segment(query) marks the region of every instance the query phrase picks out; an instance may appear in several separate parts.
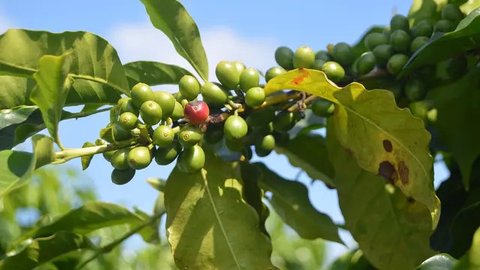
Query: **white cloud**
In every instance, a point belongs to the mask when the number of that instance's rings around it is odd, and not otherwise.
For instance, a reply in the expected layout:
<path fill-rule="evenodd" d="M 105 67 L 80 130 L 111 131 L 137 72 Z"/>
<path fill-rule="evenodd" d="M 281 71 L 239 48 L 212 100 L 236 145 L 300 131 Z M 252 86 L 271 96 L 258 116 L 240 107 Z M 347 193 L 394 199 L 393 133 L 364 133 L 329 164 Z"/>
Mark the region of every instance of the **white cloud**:
<path fill-rule="evenodd" d="M 237 60 L 243 62 L 249 67 L 254 67 L 260 70 L 264 71 L 274 64 L 274 52 L 276 45 L 273 39 L 261 37 L 243 37 L 230 28 L 224 27 L 212 27 L 214 28 L 201 29 L 202 42 L 203 42 L 209 62 L 210 71 L 210 80 L 214 80 L 214 71 L 216 63 L 222 60 Z M 120 25 L 112 30 L 108 39 L 117 50 L 123 62 L 142 60 L 150 60 L 179 65 L 192 71 L 188 63 L 178 55 L 168 39 L 162 32 L 154 28 L 148 23 L 140 23 L 142 24 Z"/>

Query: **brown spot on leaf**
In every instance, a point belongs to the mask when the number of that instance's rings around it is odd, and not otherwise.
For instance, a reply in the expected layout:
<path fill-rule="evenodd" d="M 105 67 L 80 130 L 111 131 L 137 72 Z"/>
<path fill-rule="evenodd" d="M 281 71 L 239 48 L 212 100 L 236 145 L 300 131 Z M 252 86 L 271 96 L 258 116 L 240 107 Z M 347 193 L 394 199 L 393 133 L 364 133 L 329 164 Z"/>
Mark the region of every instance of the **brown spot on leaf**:
<path fill-rule="evenodd" d="M 394 166 L 388 161 L 383 161 L 379 164 L 378 173 L 379 175 L 383 177 L 388 181 L 393 184 L 396 178 L 396 171 Z"/>
<path fill-rule="evenodd" d="M 386 139 L 384 140 L 383 141 L 383 146 L 385 150 L 385 151 L 390 152 L 392 152 L 393 148 L 393 146 L 391 142 L 392 141 L 390 141 Z"/>
<path fill-rule="evenodd" d="M 300 68 L 299 71 L 300 74 L 296 77 L 292 79 L 291 83 L 295 85 L 299 85 L 300 84 L 309 76 L 309 72 L 305 69 L 304 68 Z"/>
<path fill-rule="evenodd" d="M 409 169 L 406 165 L 404 161 L 400 161 L 398 164 L 398 170 L 401 182 L 405 185 L 409 183 Z"/>

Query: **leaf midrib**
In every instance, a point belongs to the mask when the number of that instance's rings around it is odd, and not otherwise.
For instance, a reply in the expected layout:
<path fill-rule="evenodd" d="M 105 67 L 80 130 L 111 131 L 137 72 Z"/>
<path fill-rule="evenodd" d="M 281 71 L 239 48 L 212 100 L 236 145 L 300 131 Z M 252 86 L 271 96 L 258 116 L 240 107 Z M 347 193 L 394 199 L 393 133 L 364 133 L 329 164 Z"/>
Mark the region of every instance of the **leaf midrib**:
<path fill-rule="evenodd" d="M 75 79 L 85 80 L 107 85 L 119 92 L 122 93 L 126 93 L 129 92 L 125 89 L 102 78 L 98 77 L 94 77 L 90 75 L 87 74 L 71 73 L 69 71 L 68 76 L 69 76 Z M 16 69 L 25 71 L 31 74 L 30 78 L 33 78 L 33 74 L 39 71 L 38 70 L 38 69 L 21 66 L 13 64 L 0 60 L 0 64 L 11 67 Z M 23 77 L 21 76 L 17 76 L 11 75 L 9 76 L 16 77 Z"/>
<path fill-rule="evenodd" d="M 218 223 L 222 233 L 226 241 L 229 250 L 232 256 L 234 261 L 237 268 L 237 269 L 241 269 L 241 268 L 240 264 L 230 243 L 230 241 L 227 234 L 217 209 L 216 205 L 209 187 L 206 175 L 207 175 L 207 171 L 203 168 L 201 172 L 202 177 L 208 197 L 210 204 L 212 207 L 216 219 Z"/>

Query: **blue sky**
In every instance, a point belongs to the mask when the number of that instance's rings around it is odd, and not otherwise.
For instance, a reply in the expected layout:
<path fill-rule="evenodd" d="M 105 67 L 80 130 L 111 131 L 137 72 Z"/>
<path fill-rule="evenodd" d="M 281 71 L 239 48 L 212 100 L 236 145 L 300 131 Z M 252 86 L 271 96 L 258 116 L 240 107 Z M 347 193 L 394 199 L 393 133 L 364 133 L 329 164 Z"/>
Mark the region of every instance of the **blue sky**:
<path fill-rule="evenodd" d="M 327 44 L 343 41 L 354 43 L 371 25 L 386 25 L 394 13 L 407 14 L 410 1 L 401 0 L 341 1 L 219 1 L 181 1 L 198 24 L 210 63 L 210 71 L 219 60 L 239 60 L 250 66 L 265 70 L 269 67 L 275 65 L 273 54 L 276 47 L 284 45 L 294 48 L 303 45 L 309 45 L 315 50 L 324 49 Z M 0 4 L 0 32 L 10 28 L 24 28 L 60 32 L 70 30 L 83 30 L 93 32 L 109 40 L 117 50 L 123 62 L 138 60 L 152 60 L 177 64 L 187 67 L 186 62 L 179 58 L 170 44 L 163 34 L 152 27 L 140 1 L 97 0 L 71 1 L 49 0 L 37 1 L 3 0 Z M 98 156 L 93 161 L 90 168 L 84 174 L 96 188 L 102 200 L 125 203 L 129 206 L 137 206 L 146 211 L 150 211 L 157 193 L 145 183 L 144 179 L 151 176 L 166 177 L 172 167 L 151 166 L 145 170 L 137 172 L 134 181 L 125 186 L 116 186 L 110 183 L 111 166 Z M 79 147 L 86 141 L 94 141 L 98 135 L 98 131 L 108 122 L 108 115 L 101 114 L 87 120 L 69 121 L 61 124 L 60 128 L 63 144 L 68 147 Z M 329 214 L 338 222 L 342 220 L 337 204 L 336 193 L 327 189 L 319 182 L 311 187 L 310 197 L 317 208 Z M 280 168 L 279 173 L 287 178 L 294 179 L 299 170 L 291 168 L 284 158 L 273 155 L 264 160 L 271 167 Z M 80 168 L 79 161 L 73 161 L 68 165 Z M 340 245 L 332 245 L 333 249 L 341 251 Z M 171 91 L 173 87 L 164 87 Z"/>

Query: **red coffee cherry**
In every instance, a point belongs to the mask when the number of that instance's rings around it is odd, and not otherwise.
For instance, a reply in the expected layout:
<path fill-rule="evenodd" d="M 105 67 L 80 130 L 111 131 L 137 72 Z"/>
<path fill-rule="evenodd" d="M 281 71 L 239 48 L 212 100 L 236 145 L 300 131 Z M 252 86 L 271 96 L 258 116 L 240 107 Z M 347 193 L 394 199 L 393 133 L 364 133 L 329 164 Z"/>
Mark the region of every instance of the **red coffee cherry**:
<path fill-rule="evenodd" d="M 194 101 L 196 102 L 191 102 L 186 105 L 184 109 L 184 114 L 186 119 L 187 118 L 188 119 L 190 123 L 196 125 L 204 123 L 208 118 L 209 116 L 209 108 L 208 104 L 202 101 Z"/>

